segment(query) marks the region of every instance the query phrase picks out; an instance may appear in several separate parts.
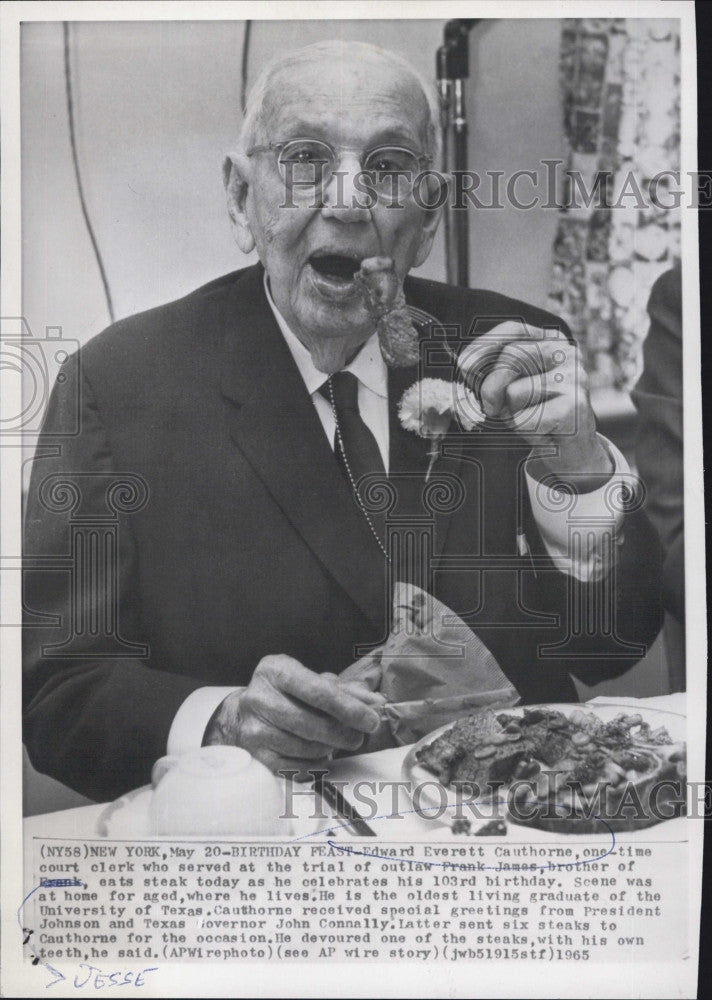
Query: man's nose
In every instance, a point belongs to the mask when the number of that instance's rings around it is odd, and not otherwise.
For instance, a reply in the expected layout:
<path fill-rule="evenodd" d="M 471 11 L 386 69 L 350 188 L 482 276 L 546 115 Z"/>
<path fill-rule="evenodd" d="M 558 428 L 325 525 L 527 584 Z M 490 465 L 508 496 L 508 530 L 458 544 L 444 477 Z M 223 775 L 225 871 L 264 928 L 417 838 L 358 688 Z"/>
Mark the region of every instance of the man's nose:
<path fill-rule="evenodd" d="M 344 154 L 332 174 L 322 193 L 322 213 L 325 218 L 335 218 L 343 222 L 359 222 L 368 221 L 370 217 L 370 209 L 368 205 L 368 193 L 357 187 L 358 179 L 363 173 L 358 157 L 353 154 Z"/>

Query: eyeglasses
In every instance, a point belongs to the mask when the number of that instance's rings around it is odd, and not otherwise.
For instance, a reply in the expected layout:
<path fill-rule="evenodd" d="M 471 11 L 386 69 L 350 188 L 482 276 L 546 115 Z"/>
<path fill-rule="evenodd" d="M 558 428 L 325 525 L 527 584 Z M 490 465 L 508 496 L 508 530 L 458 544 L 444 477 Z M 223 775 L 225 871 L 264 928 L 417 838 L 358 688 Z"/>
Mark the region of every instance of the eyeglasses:
<path fill-rule="evenodd" d="M 359 150 L 343 147 L 337 152 L 332 146 L 321 140 L 299 138 L 287 141 L 255 146 L 246 152 L 247 157 L 264 152 L 276 152 L 278 168 L 287 188 L 320 189 L 328 184 L 344 152 L 360 153 L 361 173 L 373 189 L 380 193 L 391 193 L 405 185 L 411 190 L 417 174 L 426 166 L 432 162 L 432 158 L 404 147 L 392 145 L 381 145 L 363 153 Z"/>

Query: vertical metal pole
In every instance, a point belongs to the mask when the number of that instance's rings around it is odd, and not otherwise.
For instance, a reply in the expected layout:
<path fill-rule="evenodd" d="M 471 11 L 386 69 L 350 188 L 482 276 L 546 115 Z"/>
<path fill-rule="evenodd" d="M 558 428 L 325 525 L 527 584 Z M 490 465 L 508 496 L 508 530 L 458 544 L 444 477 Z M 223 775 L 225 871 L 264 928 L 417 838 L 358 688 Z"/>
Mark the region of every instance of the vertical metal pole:
<path fill-rule="evenodd" d="M 463 173 L 467 170 L 467 149 L 468 133 L 465 109 L 464 82 L 469 76 L 469 32 L 478 23 L 478 19 L 457 19 L 446 22 L 444 33 L 444 43 L 436 52 L 436 76 L 439 85 L 440 103 L 440 118 L 443 141 L 443 171 L 449 173 L 450 147 L 450 131 L 452 126 L 452 154 L 454 174 Z M 469 285 L 469 227 L 466 207 L 456 208 L 452 205 L 452 191 L 445 208 L 444 223 L 447 282 L 464 286 Z"/>
<path fill-rule="evenodd" d="M 453 109 L 452 122 L 454 134 L 454 171 L 462 173 L 467 169 L 467 152 L 468 130 L 465 112 L 464 89 L 464 81 L 460 79 L 455 79 L 453 89 Z M 469 282 L 469 232 L 467 208 L 463 206 L 455 210 L 454 221 L 456 254 L 457 258 L 456 283 L 461 286 L 467 286 Z"/>
<path fill-rule="evenodd" d="M 440 105 L 441 153 L 441 160 L 440 167 L 446 176 L 450 173 L 450 131 L 452 88 L 452 82 L 449 78 L 448 55 L 448 45 L 443 45 L 438 50 L 436 56 L 436 77 L 438 81 Z M 456 275 L 454 255 L 454 249 L 452 245 L 451 207 L 449 202 L 453 192 L 449 192 L 449 196 L 444 208 L 443 218 L 445 263 L 446 281 L 450 284 L 456 284 Z"/>

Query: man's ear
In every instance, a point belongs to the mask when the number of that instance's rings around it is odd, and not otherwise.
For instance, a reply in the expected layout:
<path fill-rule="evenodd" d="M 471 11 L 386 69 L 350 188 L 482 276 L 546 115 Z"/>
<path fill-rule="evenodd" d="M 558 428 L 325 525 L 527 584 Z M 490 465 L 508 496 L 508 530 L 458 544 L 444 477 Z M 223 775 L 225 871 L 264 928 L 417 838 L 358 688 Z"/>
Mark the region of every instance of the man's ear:
<path fill-rule="evenodd" d="M 432 248 L 434 238 L 438 228 L 449 193 L 449 184 L 443 175 L 429 174 L 426 179 L 426 183 L 420 187 L 421 204 L 425 206 L 432 205 L 437 207 L 430 208 L 424 207 L 424 221 L 420 243 L 417 250 L 413 266 L 418 267 L 427 259 Z"/>
<path fill-rule="evenodd" d="M 235 240 L 242 251 L 247 254 L 255 248 L 255 241 L 250 226 L 247 214 L 246 207 L 250 173 L 250 160 L 242 154 L 233 153 L 227 155 L 223 163 L 223 178 L 227 199 L 227 205 Z"/>

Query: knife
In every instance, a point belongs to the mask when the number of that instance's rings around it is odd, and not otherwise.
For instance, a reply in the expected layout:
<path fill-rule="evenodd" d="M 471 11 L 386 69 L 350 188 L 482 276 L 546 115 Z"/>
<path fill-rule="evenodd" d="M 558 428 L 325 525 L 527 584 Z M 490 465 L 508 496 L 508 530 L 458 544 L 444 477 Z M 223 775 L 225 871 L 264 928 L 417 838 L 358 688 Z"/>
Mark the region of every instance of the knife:
<path fill-rule="evenodd" d="M 346 830 L 354 835 L 375 837 L 377 835 L 368 824 L 358 813 L 355 809 L 344 797 L 337 787 L 332 782 L 320 776 L 314 778 L 313 787 L 315 792 L 320 795 L 324 802 L 334 810 Z"/>

